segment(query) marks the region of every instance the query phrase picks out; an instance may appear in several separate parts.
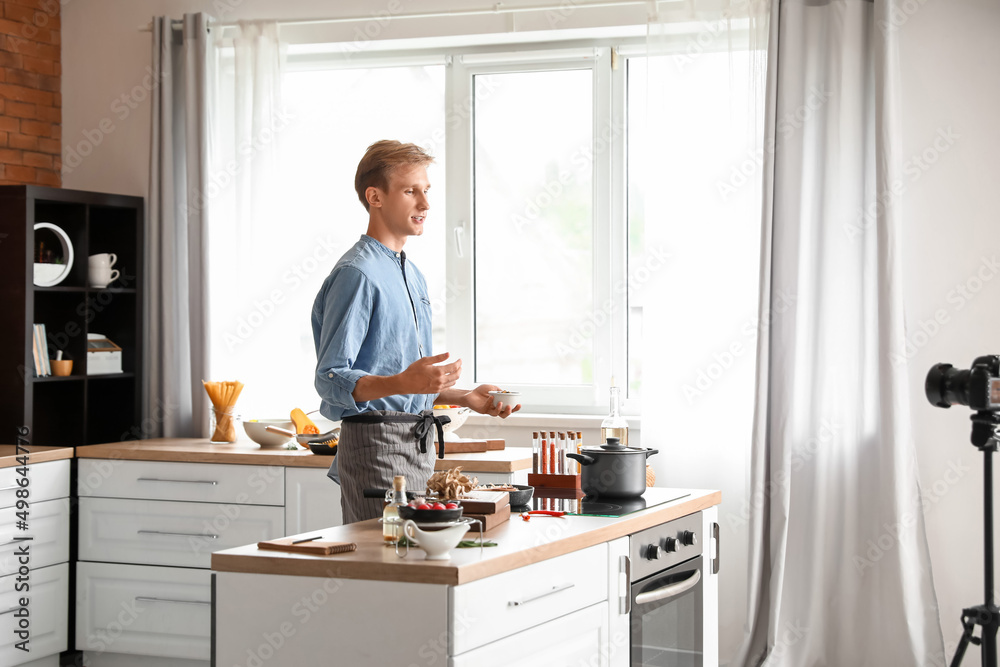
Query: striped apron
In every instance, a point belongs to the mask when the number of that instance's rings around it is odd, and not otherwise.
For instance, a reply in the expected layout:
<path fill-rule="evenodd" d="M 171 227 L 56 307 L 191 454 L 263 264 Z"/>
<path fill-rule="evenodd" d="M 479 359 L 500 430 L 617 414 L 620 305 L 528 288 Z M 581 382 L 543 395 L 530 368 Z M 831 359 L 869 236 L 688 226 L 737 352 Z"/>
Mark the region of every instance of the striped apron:
<path fill-rule="evenodd" d="M 448 417 L 437 417 L 429 410 L 419 414 L 391 411 L 372 411 L 343 419 L 336 457 L 328 474 L 341 484 L 341 502 L 344 524 L 382 517 L 384 500 L 362 497 L 365 489 L 391 490 L 394 475 L 404 475 L 408 490 L 422 492 L 434 470 L 435 448 L 427 446 L 427 441 L 432 438 L 432 431 L 436 426 L 439 443 L 439 456 L 443 457 L 444 443 L 441 425 L 450 421 Z"/>

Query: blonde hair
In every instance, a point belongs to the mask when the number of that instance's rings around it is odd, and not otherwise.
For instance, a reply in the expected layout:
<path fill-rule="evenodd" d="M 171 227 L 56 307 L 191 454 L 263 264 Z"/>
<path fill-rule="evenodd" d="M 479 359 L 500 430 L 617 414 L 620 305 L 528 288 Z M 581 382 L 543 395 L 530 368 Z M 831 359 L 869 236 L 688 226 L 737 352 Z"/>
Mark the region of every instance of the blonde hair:
<path fill-rule="evenodd" d="M 370 145 L 358 165 L 355 180 L 355 189 L 361 202 L 366 210 L 370 210 L 365 191 L 370 187 L 375 187 L 384 191 L 388 190 L 389 177 L 394 170 L 403 165 L 418 165 L 425 166 L 433 162 L 434 158 L 421 147 L 411 143 L 405 144 L 395 140 L 381 140 Z"/>

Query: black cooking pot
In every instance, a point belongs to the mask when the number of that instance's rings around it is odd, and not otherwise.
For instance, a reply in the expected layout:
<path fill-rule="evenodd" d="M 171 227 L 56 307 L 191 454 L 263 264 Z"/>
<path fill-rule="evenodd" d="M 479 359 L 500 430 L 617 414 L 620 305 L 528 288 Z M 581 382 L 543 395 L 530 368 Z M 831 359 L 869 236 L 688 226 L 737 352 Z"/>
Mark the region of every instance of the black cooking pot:
<path fill-rule="evenodd" d="M 629 498 L 641 496 L 646 488 L 646 459 L 659 451 L 655 449 L 647 449 L 631 448 L 621 445 L 619 439 L 609 437 L 606 444 L 596 448 L 584 448 L 582 454 L 570 453 L 566 456 L 581 463 L 582 469 L 581 484 L 584 494 L 606 498 Z"/>

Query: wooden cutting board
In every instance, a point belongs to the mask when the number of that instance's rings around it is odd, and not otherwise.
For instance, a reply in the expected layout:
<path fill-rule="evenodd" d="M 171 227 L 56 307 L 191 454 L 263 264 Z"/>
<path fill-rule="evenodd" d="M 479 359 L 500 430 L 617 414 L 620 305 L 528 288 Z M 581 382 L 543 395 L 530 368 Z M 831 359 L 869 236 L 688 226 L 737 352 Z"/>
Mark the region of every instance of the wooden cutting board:
<path fill-rule="evenodd" d="M 480 453 L 488 451 L 497 451 L 505 449 L 505 440 L 501 439 L 473 439 L 462 439 L 455 441 L 445 440 L 445 453 Z"/>
<path fill-rule="evenodd" d="M 462 514 L 494 514 L 500 511 L 506 506 L 509 514 L 509 493 L 500 491 L 472 491 L 462 498 L 461 502 L 464 509 Z"/>
<path fill-rule="evenodd" d="M 483 524 L 483 531 L 486 532 L 497 526 L 509 520 L 511 516 L 511 509 L 508 504 L 492 514 L 476 514 L 463 511 L 463 516 L 480 520 Z M 478 531 L 474 524 L 464 539 L 478 539 Z"/>

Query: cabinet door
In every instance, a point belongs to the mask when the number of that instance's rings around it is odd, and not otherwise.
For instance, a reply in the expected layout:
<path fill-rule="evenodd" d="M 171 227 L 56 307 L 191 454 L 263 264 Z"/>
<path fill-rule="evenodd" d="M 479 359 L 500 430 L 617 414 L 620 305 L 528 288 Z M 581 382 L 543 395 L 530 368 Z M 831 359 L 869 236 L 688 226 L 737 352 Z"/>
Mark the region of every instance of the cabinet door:
<path fill-rule="evenodd" d="M 0 665 L 13 666 L 31 662 L 41 657 L 60 653 L 67 649 L 68 582 L 69 578 L 68 563 L 30 570 L 29 593 L 15 591 L 16 575 L 0 578 Z M 16 642 L 20 641 L 14 633 L 21 619 L 16 616 L 19 612 L 18 602 L 22 596 L 28 597 L 28 605 L 30 641 L 28 645 L 30 652 L 25 652 L 16 648 Z"/>
<path fill-rule="evenodd" d="M 341 490 L 339 485 L 326 476 L 326 468 L 298 468 L 288 467 L 285 471 L 285 530 L 287 535 L 293 535 L 343 524 L 341 505 Z"/>
<path fill-rule="evenodd" d="M 628 645 L 621 649 L 608 644 L 608 602 L 603 602 L 486 645 L 451 659 L 449 663 L 450 667 L 509 667 L 514 664 L 520 667 L 576 667 L 583 665 L 598 667 L 608 667 L 609 653 L 624 651 L 624 660 L 628 661 Z"/>
<path fill-rule="evenodd" d="M 70 463 L 69 459 L 28 465 L 28 487 L 30 495 L 29 500 L 32 504 L 57 498 L 64 498 L 69 496 Z M 17 500 L 17 490 L 23 487 L 19 483 L 24 477 L 19 473 L 20 467 L 0 468 L 0 508 L 11 508 L 16 506 Z"/>
<path fill-rule="evenodd" d="M 78 539 L 79 561 L 113 562 L 205 568 L 211 567 L 211 552 L 277 538 L 285 534 L 283 508 L 246 505 L 95 498 L 81 498 L 79 506 L 79 532 Z"/>
<path fill-rule="evenodd" d="M 703 590 L 703 663 L 705 667 L 717 667 L 719 663 L 719 649 L 718 645 L 719 623 L 719 604 L 718 600 L 719 582 L 719 574 L 714 572 L 715 566 L 722 563 L 718 560 L 720 544 L 715 538 L 714 527 L 718 525 L 718 507 L 712 507 L 702 511 L 703 523 L 702 533 L 704 537 L 703 570 L 704 575 Z"/>
<path fill-rule="evenodd" d="M 19 567 L 18 552 L 21 547 L 28 546 L 30 550 L 31 568 L 40 568 L 69 560 L 70 501 L 68 497 L 31 504 L 29 519 L 29 530 L 25 532 L 16 528 L 16 507 L 0 509 L 0 576 L 16 573 Z M 29 536 L 33 538 L 29 541 L 17 541 L 18 537 Z"/>
<path fill-rule="evenodd" d="M 208 570 L 82 562 L 77 564 L 76 634 L 75 647 L 79 650 L 154 656 L 185 659 L 208 660 L 210 655 L 211 613 L 211 574 Z M 142 664 L 137 657 L 133 664 Z"/>

